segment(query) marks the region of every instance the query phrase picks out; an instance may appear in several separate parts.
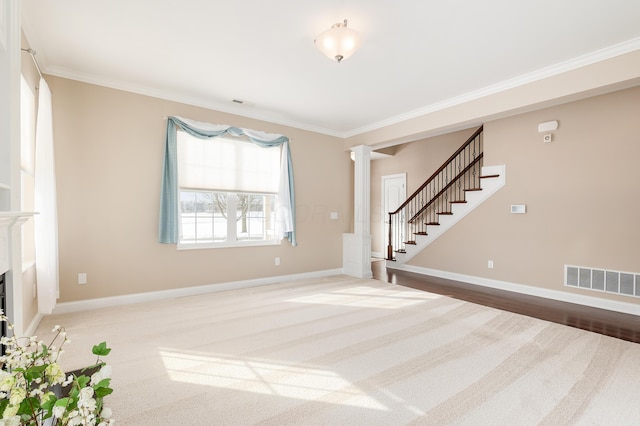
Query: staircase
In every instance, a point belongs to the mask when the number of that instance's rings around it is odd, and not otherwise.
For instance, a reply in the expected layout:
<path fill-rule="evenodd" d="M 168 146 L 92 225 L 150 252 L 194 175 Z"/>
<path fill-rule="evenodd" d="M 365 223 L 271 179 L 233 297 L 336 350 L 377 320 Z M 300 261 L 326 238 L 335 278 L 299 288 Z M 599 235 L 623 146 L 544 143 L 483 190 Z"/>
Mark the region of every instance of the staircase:
<path fill-rule="evenodd" d="M 505 165 L 487 167 L 483 166 L 483 127 L 480 127 L 448 160 L 395 211 L 389 213 L 388 243 L 386 260 L 404 264 L 493 194 L 505 184 Z"/>

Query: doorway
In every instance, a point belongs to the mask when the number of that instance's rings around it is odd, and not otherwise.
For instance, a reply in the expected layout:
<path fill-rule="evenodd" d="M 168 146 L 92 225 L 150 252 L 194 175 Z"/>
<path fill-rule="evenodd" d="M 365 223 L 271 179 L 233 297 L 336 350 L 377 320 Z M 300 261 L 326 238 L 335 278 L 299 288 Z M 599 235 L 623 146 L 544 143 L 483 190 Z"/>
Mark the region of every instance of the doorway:
<path fill-rule="evenodd" d="M 395 211 L 406 199 L 406 173 L 405 173 L 382 176 L 382 182 L 381 186 L 382 190 L 381 235 L 381 244 L 383 256 L 386 256 L 387 239 L 388 237 L 389 212 Z"/>

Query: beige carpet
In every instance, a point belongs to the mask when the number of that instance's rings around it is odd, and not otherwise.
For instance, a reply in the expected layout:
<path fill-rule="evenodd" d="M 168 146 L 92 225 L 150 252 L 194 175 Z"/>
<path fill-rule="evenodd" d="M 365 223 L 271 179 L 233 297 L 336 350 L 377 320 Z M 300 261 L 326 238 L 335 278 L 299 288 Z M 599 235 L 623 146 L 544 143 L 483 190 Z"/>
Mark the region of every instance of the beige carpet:
<path fill-rule="evenodd" d="M 49 317 L 42 322 L 37 335 L 44 338 L 55 323 L 66 327 L 71 340 L 62 362 L 67 371 L 91 362 L 90 346 L 104 340 L 114 349 L 107 359 L 113 367 L 114 394 L 107 398 L 119 425 L 381 425 L 422 424 L 509 425 L 640 425 L 640 345 L 453 299 L 372 280 L 335 276 L 240 290 Z"/>

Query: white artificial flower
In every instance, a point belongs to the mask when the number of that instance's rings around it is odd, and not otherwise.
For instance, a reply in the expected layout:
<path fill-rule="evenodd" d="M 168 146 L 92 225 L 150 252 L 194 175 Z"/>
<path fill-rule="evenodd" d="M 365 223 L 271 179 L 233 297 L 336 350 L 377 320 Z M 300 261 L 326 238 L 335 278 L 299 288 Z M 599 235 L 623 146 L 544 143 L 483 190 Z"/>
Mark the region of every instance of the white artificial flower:
<path fill-rule="evenodd" d="M 71 373 L 67 378 L 62 384 L 63 387 L 65 387 L 72 383 L 74 379 L 74 377 Z"/>
<path fill-rule="evenodd" d="M 101 417 L 104 419 L 109 419 L 112 415 L 112 410 L 108 407 L 103 407 L 101 414 Z"/>
<path fill-rule="evenodd" d="M 59 384 L 65 381 L 65 374 L 57 363 L 53 363 L 48 365 L 45 369 L 45 373 L 47 378 L 51 384 Z"/>
<path fill-rule="evenodd" d="M 92 399 L 94 392 L 93 388 L 91 387 L 85 387 L 80 390 L 80 394 L 79 397 L 81 400 Z"/>
<path fill-rule="evenodd" d="M 98 372 L 94 373 L 91 377 L 91 385 L 95 385 L 97 384 L 104 379 L 110 378 L 112 371 L 112 369 L 110 365 L 104 365 Z"/>
<path fill-rule="evenodd" d="M 13 417 L 16 416 L 17 412 L 19 408 L 19 404 L 16 405 L 10 404 L 8 405 L 7 405 L 3 413 L 3 417 L 4 419 L 8 419 Z"/>
<path fill-rule="evenodd" d="M 51 396 L 55 396 L 55 394 L 53 392 L 49 391 L 47 392 L 42 392 L 40 399 L 41 404 L 47 402 Z"/>
<path fill-rule="evenodd" d="M 69 422 L 66 424 L 71 425 L 83 425 L 83 421 L 82 417 L 78 416 L 74 416 L 74 417 L 69 418 Z"/>
<path fill-rule="evenodd" d="M 91 398 L 87 398 L 83 399 L 78 400 L 78 408 L 83 410 L 83 412 L 88 413 L 93 412 L 96 408 L 97 404 L 95 399 Z"/>
<path fill-rule="evenodd" d="M 11 374 L 3 370 L 0 370 L 0 391 L 7 392 L 9 392 L 15 385 L 15 377 Z"/>
<path fill-rule="evenodd" d="M 66 407 L 64 406 L 54 406 L 52 412 L 53 416 L 58 419 L 60 419 L 63 417 L 66 410 Z"/>
<path fill-rule="evenodd" d="M 0 426 L 20 426 L 21 424 L 21 420 L 20 416 L 15 415 L 8 418 L 6 418 L 0 419 Z"/>
<path fill-rule="evenodd" d="M 20 387 L 15 387 L 17 388 L 12 389 L 9 400 L 10 407 L 12 405 L 19 406 L 22 401 L 26 398 L 26 391 L 24 388 Z"/>

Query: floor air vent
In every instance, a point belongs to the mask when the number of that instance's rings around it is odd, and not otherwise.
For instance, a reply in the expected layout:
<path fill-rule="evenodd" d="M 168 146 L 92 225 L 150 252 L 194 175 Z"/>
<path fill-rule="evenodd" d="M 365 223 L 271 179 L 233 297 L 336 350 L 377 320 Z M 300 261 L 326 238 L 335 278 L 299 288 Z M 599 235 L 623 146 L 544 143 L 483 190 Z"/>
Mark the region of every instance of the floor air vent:
<path fill-rule="evenodd" d="M 575 287 L 629 296 L 640 297 L 640 273 L 636 273 L 624 272 L 590 268 L 578 266 L 565 265 L 565 286 Z"/>

